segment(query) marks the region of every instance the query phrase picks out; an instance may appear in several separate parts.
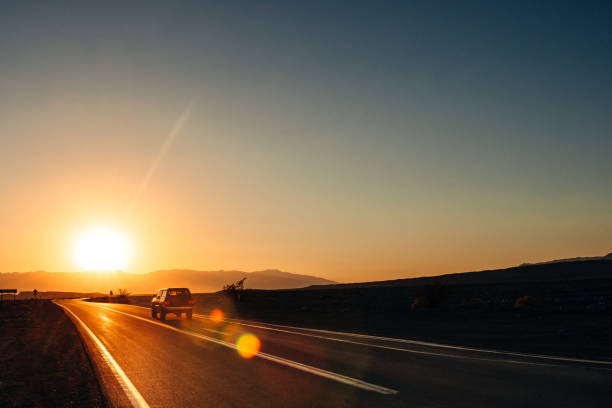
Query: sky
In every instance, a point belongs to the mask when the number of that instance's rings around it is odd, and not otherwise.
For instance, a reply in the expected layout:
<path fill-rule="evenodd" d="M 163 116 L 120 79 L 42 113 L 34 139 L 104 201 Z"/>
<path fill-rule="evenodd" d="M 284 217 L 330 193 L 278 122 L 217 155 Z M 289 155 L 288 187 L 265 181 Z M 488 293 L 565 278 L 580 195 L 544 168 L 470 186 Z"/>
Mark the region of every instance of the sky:
<path fill-rule="evenodd" d="M 129 236 L 135 249 L 127 271 L 139 273 L 173 268 L 246 270 L 276 269 L 319 276 L 343 282 L 390 279 L 501 267 L 565 257 L 603 255 L 612 251 L 612 114 L 612 8 L 608 2 L 521 1 L 497 2 L 296 2 L 149 2 L 89 4 L 82 2 L 14 2 L 0 11 L 0 271 L 79 271 L 70 249 L 79 233 L 94 225 L 112 225 Z"/>

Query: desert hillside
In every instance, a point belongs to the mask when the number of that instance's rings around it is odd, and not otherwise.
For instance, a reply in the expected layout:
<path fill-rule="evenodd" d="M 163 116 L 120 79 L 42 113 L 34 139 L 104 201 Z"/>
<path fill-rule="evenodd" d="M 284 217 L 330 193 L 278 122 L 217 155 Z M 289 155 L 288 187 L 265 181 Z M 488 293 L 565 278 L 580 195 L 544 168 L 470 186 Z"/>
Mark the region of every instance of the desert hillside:
<path fill-rule="evenodd" d="M 220 290 L 224 285 L 246 277 L 245 284 L 247 288 L 256 289 L 286 289 L 299 288 L 314 285 L 327 285 L 335 282 L 314 276 L 293 274 L 276 270 L 268 270 L 252 272 L 232 271 L 162 270 L 142 274 L 135 274 L 118 271 L 112 272 L 49 272 L 43 271 L 20 273 L 0 273 L 0 287 L 7 288 L 15 288 L 21 291 L 30 291 L 34 289 L 41 291 L 99 292 L 106 293 L 110 290 L 115 290 L 119 288 L 126 288 L 133 293 L 152 293 L 161 287 L 184 286 L 188 287 L 194 292 L 212 292 Z"/>

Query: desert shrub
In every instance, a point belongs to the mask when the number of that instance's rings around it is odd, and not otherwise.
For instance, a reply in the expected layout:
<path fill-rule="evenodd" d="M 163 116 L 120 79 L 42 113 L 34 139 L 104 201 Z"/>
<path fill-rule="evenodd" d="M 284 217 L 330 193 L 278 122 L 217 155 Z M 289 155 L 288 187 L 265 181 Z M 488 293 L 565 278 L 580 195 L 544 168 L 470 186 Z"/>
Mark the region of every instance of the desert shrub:
<path fill-rule="evenodd" d="M 435 284 L 424 286 L 421 295 L 415 299 L 411 306 L 412 310 L 423 308 L 436 308 L 446 301 L 450 294 L 450 290 L 448 286 L 444 283 L 435 283 Z"/>
<path fill-rule="evenodd" d="M 417 297 L 415 299 L 411 305 L 411 310 L 414 310 L 423 308 L 427 307 L 426 304 L 425 298 L 423 297 Z"/>
<path fill-rule="evenodd" d="M 525 296 L 518 298 L 515 302 L 514 306 L 514 310 L 522 310 L 531 308 L 535 307 L 536 303 L 536 301 L 534 297 L 530 296 Z"/>
<path fill-rule="evenodd" d="M 131 293 L 128 289 L 119 289 L 116 291 L 115 302 L 118 303 L 129 303 L 129 297 Z"/>
<path fill-rule="evenodd" d="M 237 300 L 241 300 L 244 296 L 244 283 L 247 278 L 245 277 L 233 283 L 224 285 L 222 291 L 222 293 Z"/>

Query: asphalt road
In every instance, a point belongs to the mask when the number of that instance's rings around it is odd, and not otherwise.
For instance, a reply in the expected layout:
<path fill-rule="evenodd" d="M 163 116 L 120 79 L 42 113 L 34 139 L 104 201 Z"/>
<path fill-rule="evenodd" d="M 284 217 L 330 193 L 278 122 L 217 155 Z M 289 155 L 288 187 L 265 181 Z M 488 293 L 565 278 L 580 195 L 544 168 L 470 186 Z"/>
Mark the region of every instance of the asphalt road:
<path fill-rule="evenodd" d="M 103 384 L 115 406 L 181 407 L 295 407 L 299 406 L 362 407 L 382 406 L 387 407 L 598 407 L 612 406 L 612 362 L 579 361 L 450 347 L 415 342 L 264 324 L 226 319 L 216 322 L 206 316 L 195 315 L 193 320 L 177 319 L 171 314 L 164 323 L 151 317 L 150 309 L 127 305 L 90 303 L 76 300 L 66 300 L 56 302 L 75 314 L 68 313 L 79 326 L 82 322 L 99 341 L 100 347 L 84 327 L 80 329 L 92 351 L 92 359 L 99 369 Z M 260 340 L 261 350 L 252 358 L 243 358 L 236 349 L 237 340 L 244 334 L 252 334 Z"/>

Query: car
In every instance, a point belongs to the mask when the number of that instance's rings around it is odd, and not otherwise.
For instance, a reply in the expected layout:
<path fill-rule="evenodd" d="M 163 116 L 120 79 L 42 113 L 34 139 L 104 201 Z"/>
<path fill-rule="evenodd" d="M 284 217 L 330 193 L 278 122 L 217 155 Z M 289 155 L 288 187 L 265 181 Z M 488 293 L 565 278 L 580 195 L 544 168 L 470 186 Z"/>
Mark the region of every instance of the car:
<path fill-rule="evenodd" d="M 186 314 L 187 319 L 191 319 L 193 314 L 193 307 L 194 303 L 189 288 L 164 288 L 159 290 L 151 302 L 152 317 L 157 318 L 158 313 L 161 320 L 165 320 L 167 314 L 172 313 L 180 318 L 182 313 Z"/>

